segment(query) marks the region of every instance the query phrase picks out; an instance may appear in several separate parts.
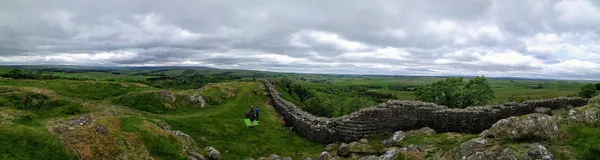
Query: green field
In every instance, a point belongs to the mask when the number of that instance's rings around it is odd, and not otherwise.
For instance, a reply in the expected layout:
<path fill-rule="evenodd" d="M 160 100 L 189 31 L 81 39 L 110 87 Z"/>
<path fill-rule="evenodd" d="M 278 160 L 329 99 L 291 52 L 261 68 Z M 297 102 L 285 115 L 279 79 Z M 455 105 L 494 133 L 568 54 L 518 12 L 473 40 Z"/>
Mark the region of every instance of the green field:
<path fill-rule="evenodd" d="M 532 99 L 541 99 L 562 96 L 575 96 L 580 89 L 580 87 L 587 83 L 596 83 L 591 81 L 577 81 L 555 80 L 521 80 L 499 79 L 488 79 L 495 93 L 496 97 L 492 103 L 493 104 L 501 104 L 506 103 L 511 96 L 527 100 Z M 383 89 L 373 89 L 373 91 L 384 93 L 393 93 L 398 99 L 407 100 L 414 100 L 415 98 L 411 92 L 401 91 L 393 91 L 386 88 L 392 84 L 410 86 L 415 86 L 430 83 L 444 78 L 430 77 L 416 77 L 412 78 L 392 77 L 371 76 L 371 77 L 358 76 L 349 78 L 334 78 L 327 76 L 308 76 L 312 79 L 308 80 L 303 80 L 298 77 L 304 77 L 300 75 L 296 77 L 297 83 L 311 88 L 322 88 L 334 85 L 341 86 L 364 85 L 372 85 L 379 86 Z M 540 84 L 545 87 L 541 89 L 535 89 L 527 88 L 528 85 L 537 85 Z M 310 80 L 330 80 L 327 83 L 319 83 L 311 82 Z"/>
<path fill-rule="evenodd" d="M 258 80 L 288 78 L 319 99 L 308 99 L 307 105 L 300 101 L 299 95 L 287 93 L 287 88 L 277 87 L 284 98 L 309 111 L 313 105 L 332 106 L 343 105 L 347 108 L 331 108 L 329 116 L 341 116 L 362 108 L 371 106 L 389 99 L 415 100 L 412 87 L 444 79 L 440 77 L 362 76 L 298 74 L 235 70 L 197 69 L 128 69 L 104 71 L 100 70 L 83 71 L 76 67 L 65 70 L 38 70 L 45 68 L 29 66 L 22 70 L 57 76 L 50 79 L 22 79 L 0 78 L 0 159 L 163 159 L 185 159 L 184 148 L 192 148 L 205 155 L 204 147 L 212 146 L 220 151 L 222 159 L 239 159 L 267 157 L 271 154 L 298 159 L 317 158 L 326 145 L 312 142 L 281 125 L 281 118 L 270 105 L 266 91 Z M 510 100 L 524 100 L 576 95 L 582 85 L 594 82 L 584 81 L 510 79 L 491 79 L 490 83 L 497 97 L 489 104 L 501 104 Z M 553 152 L 563 146 L 572 146 L 574 150 L 566 153 L 556 151 L 559 158 L 578 157 L 589 153 L 590 144 L 599 141 L 593 135 L 599 132 L 592 126 L 560 126 L 565 133 L 571 134 L 571 138 L 551 143 L 549 147 Z M 449 156 L 463 142 L 477 135 L 454 133 L 442 133 L 433 135 L 408 135 L 402 145 L 417 144 L 432 144 Z M 92 114 L 93 124 L 64 131 L 55 131 L 60 121 L 76 118 Z M 250 104 L 261 106 L 260 126 L 249 128 L 244 124 L 243 117 Z M 369 138 L 369 142 L 359 146 L 377 150 L 384 150 L 379 146 L 382 140 L 389 137 L 390 132 Z M 197 144 L 189 144 L 186 139 L 163 130 L 163 123 L 169 124 L 172 130 L 179 130 L 189 135 Z M 201 95 L 206 103 L 203 108 L 188 101 L 188 95 Z M 434 156 L 435 151 L 401 156 L 407 159 L 421 159 Z M 161 90 L 170 90 L 176 100 L 163 99 Z M 0 67 L 0 74 L 9 73 L 13 68 Z M 99 135 L 98 126 L 107 128 L 105 135 Z M 166 78 L 166 80 L 152 80 L 152 78 Z M 493 142 L 504 145 L 512 143 Z"/>

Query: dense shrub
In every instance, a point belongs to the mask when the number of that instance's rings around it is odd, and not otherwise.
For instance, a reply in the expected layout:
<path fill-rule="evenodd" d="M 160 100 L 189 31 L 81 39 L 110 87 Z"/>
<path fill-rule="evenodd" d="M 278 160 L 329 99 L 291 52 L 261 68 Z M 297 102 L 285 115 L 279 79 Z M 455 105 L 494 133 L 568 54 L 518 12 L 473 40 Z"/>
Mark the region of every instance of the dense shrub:
<path fill-rule="evenodd" d="M 325 88 L 309 88 L 298 84 L 294 84 L 291 80 L 284 78 L 279 81 L 279 86 L 285 93 L 284 97 L 287 97 L 289 101 L 291 101 L 304 110 L 317 116 L 328 117 L 333 117 L 345 115 L 359 110 L 363 108 L 372 106 L 378 103 L 386 100 L 395 98 L 394 95 L 387 93 L 381 93 L 373 91 L 369 91 L 370 88 L 381 88 L 380 86 L 370 85 L 356 85 L 334 86 L 329 86 Z"/>
<path fill-rule="evenodd" d="M 583 86 L 579 89 L 581 89 L 579 93 L 577 94 L 581 97 L 586 98 L 590 98 L 594 96 L 596 91 L 596 86 L 593 84 L 587 84 Z"/>
<path fill-rule="evenodd" d="M 455 78 L 449 78 L 442 80 L 429 84 L 419 86 L 415 92 L 416 99 L 423 101 L 436 103 L 441 105 L 445 105 L 449 107 L 456 108 L 464 108 L 469 106 L 480 105 L 485 105 L 489 102 L 495 98 L 494 92 L 485 77 L 477 77 L 465 83 L 462 77 Z"/>

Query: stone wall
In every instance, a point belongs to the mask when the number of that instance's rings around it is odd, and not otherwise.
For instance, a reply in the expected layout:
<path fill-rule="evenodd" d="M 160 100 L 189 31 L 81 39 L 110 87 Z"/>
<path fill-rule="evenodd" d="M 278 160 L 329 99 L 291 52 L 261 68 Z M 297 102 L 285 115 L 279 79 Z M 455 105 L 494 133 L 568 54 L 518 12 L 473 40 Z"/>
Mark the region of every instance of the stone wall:
<path fill-rule="evenodd" d="M 491 125 L 501 119 L 509 117 L 533 113 L 535 108 L 540 107 L 544 107 L 554 109 L 583 106 L 587 104 L 587 99 L 576 97 L 561 97 L 549 99 L 526 101 L 522 103 L 509 103 L 501 105 L 469 107 L 465 109 L 454 109 L 432 103 L 413 101 L 392 100 L 373 107 L 369 107 L 345 116 L 335 118 L 317 117 L 300 109 L 292 103 L 284 100 L 274 86 L 275 81 L 265 80 L 264 83 L 272 99 L 272 104 L 277 111 L 281 114 L 286 113 L 289 123 L 295 126 L 297 132 L 308 139 L 318 142 L 323 143 L 342 141 L 352 141 L 379 133 L 392 131 L 417 129 L 423 127 L 429 127 L 439 132 L 453 132 L 478 133 L 491 127 Z"/>

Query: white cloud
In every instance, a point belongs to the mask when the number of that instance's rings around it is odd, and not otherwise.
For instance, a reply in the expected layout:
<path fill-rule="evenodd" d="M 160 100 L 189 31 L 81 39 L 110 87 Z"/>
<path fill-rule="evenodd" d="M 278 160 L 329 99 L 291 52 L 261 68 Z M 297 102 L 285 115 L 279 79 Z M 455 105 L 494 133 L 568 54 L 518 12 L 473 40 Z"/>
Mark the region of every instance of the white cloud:
<path fill-rule="evenodd" d="M 600 9 L 596 6 L 589 0 L 565 0 L 558 3 L 554 6 L 554 10 L 560 14 L 558 19 L 568 24 L 580 24 L 593 25 L 598 26 L 600 23 Z"/>
<path fill-rule="evenodd" d="M 334 33 L 321 31 L 309 30 L 298 32 L 291 35 L 291 41 L 290 43 L 294 46 L 302 47 L 306 47 L 311 46 L 307 44 L 315 43 L 317 44 L 333 46 L 341 50 L 348 51 L 358 51 L 365 50 L 371 48 L 368 45 L 358 42 L 347 40 Z"/>

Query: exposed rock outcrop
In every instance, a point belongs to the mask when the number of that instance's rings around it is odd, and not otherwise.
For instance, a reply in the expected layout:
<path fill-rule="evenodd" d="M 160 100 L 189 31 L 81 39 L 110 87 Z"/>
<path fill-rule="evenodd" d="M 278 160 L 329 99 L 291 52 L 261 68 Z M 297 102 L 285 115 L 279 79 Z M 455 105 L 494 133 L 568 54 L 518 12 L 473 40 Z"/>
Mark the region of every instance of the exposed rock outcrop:
<path fill-rule="evenodd" d="M 278 155 L 272 154 L 266 159 L 269 160 L 281 160 L 281 159 Z"/>
<path fill-rule="evenodd" d="M 397 131 L 388 139 L 384 140 L 382 143 L 382 147 L 391 147 L 396 145 L 401 141 L 404 139 L 405 135 L 406 134 L 402 131 Z"/>
<path fill-rule="evenodd" d="M 493 124 L 490 130 L 495 136 L 496 138 L 515 139 L 542 140 L 550 140 L 558 137 L 559 133 L 559 129 L 555 118 L 547 115 L 534 113 L 536 114 L 531 114 L 520 117 L 511 117 L 504 119 L 498 121 L 497 123 Z"/>
<path fill-rule="evenodd" d="M 593 108 L 589 108 L 582 111 L 578 111 L 573 109 L 570 110 L 565 120 L 568 124 L 582 123 L 594 126 L 600 126 L 600 112 L 597 110 Z"/>
<path fill-rule="evenodd" d="M 554 160 L 553 154 L 547 150 L 544 146 L 538 143 L 533 143 L 528 145 L 529 150 L 527 151 L 527 155 L 533 159 L 538 160 Z"/>
<path fill-rule="evenodd" d="M 174 102 L 176 101 L 176 97 L 174 93 L 173 95 L 173 92 L 169 90 L 163 90 L 155 92 L 162 98 L 170 102 Z"/>
<path fill-rule="evenodd" d="M 321 153 L 318 159 L 319 160 L 331 160 L 332 158 L 329 152 L 325 151 Z"/>
<path fill-rule="evenodd" d="M 489 144 L 488 140 L 487 140 L 483 138 L 477 138 L 470 140 L 461 144 L 459 148 L 457 149 L 456 154 L 457 158 L 460 159 L 465 159 L 473 154 L 477 153 L 475 152 L 480 152 L 484 150 Z"/>
<path fill-rule="evenodd" d="M 194 94 L 194 95 L 189 96 L 189 101 L 196 104 L 200 105 L 201 109 L 202 108 L 205 106 L 205 102 L 203 98 L 203 97 L 198 94 Z"/>
<path fill-rule="evenodd" d="M 599 95 L 597 96 L 596 96 L 592 98 L 588 101 L 588 105 L 589 104 L 596 107 L 600 107 L 600 95 Z"/>
<path fill-rule="evenodd" d="M 212 147 L 206 147 L 204 150 L 209 153 L 208 154 L 207 156 L 209 160 L 219 160 L 221 159 L 220 152 L 211 146 Z"/>
<path fill-rule="evenodd" d="M 484 138 L 493 138 L 495 137 L 494 133 L 493 133 L 489 130 L 486 130 L 482 131 L 479 135 L 479 137 Z"/>
<path fill-rule="evenodd" d="M 549 108 L 541 107 L 537 107 L 539 108 L 535 108 L 534 112 L 537 113 L 543 114 L 552 115 L 552 110 Z"/>
<path fill-rule="evenodd" d="M 382 160 L 380 158 L 374 155 L 369 155 L 371 156 L 366 156 L 359 159 L 360 160 Z"/>
<path fill-rule="evenodd" d="M 350 156 L 350 146 L 348 144 L 344 143 L 343 143 L 338 147 L 337 151 L 337 155 L 342 157 L 346 157 Z"/>
<path fill-rule="evenodd" d="M 461 159 L 468 160 L 509 160 L 528 159 L 526 158 L 517 158 L 518 156 L 509 146 L 501 151 L 495 151 L 497 150 L 492 151 L 478 152 L 476 152 L 473 154 L 463 158 Z"/>
<path fill-rule="evenodd" d="M 398 148 L 395 148 L 391 149 L 385 152 L 383 155 L 382 155 L 378 157 L 382 160 L 393 160 L 397 158 L 400 154 L 401 150 Z"/>
<path fill-rule="evenodd" d="M 338 149 L 340 145 L 341 144 L 334 143 L 326 145 L 325 149 L 324 150 L 324 151 L 331 152 L 332 152 Z"/>

